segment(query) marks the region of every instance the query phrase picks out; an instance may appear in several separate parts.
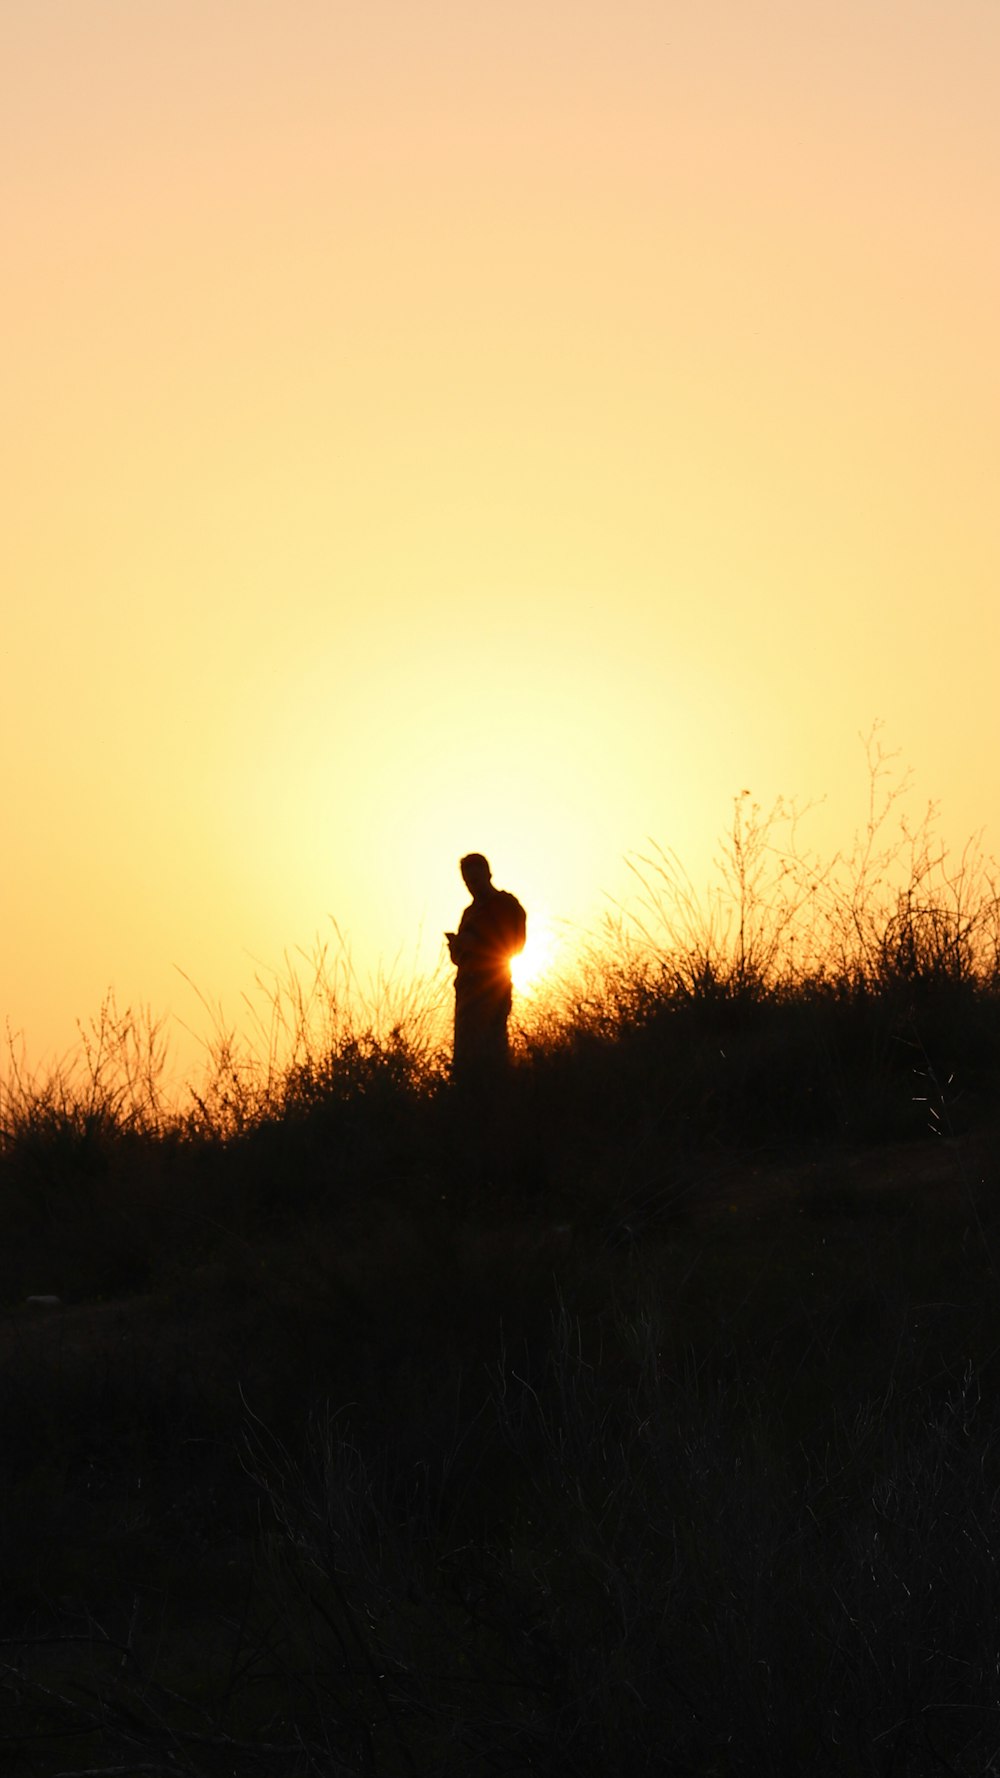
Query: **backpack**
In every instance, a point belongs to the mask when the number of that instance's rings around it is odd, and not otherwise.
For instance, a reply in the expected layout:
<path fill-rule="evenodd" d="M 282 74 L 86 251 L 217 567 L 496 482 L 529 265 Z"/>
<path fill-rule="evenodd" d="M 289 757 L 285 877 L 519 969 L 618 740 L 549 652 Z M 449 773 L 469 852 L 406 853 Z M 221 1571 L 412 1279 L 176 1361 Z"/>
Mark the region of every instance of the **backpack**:
<path fill-rule="evenodd" d="M 526 912 L 512 892 L 499 891 L 503 926 L 506 936 L 506 949 L 511 956 L 524 950 L 526 939 Z"/>

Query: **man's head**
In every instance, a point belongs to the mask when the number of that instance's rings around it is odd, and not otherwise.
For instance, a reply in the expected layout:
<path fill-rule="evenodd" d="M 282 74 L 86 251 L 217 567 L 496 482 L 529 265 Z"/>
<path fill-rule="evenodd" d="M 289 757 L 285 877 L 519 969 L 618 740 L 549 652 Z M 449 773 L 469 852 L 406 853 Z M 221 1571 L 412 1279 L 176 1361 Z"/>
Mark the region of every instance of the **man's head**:
<path fill-rule="evenodd" d="M 491 870 L 487 859 L 480 853 L 469 853 L 460 860 L 460 868 L 463 879 L 473 897 L 484 892 L 491 885 Z"/>

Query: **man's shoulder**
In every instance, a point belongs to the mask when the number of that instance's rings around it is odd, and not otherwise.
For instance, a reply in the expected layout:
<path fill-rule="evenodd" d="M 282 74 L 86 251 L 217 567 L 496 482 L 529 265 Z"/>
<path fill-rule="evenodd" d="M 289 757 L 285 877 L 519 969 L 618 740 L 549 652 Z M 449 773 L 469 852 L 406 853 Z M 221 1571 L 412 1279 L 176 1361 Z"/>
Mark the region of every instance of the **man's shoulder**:
<path fill-rule="evenodd" d="M 510 891 L 500 891 L 500 900 L 495 904 L 502 931 L 512 952 L 518 952 L 523 949 L 526 938 L 526 912 L 519 900 Z"/>
<path fill-rule="evenodd" d="M 497 912 L 509 917 L 524 918 L 525 911 L 519 900 L 512 892 L 505 890 L 497 890 L 493 905 Z"/>

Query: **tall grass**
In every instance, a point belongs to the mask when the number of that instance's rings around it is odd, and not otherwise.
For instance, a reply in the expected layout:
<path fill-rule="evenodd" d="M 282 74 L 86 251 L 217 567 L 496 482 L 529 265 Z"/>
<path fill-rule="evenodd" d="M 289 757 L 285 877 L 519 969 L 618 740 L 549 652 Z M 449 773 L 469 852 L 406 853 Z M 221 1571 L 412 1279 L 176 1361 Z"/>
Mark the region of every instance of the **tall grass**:
<path fill-rule="evenodd" d="M 79 1046 L 65 1061 L 43 1074 L 27 1065 L 24 1043 L 8 1036 L 6 1068 L 0 1076 L 0 1151 L 18 1140 L 108 1132 L 156 1137 L 170 1125 L 175 1110 L 166 1097 L 168 1042 L 164 1023 L 147 1008 L 119 1010 L 113 991 L 109 991 L 97 1016 L 79 1027 Z"/>
<path fill-rule="evenodd" d="M 995 988 L 1000 966 L 1000 869 L 973 838 L 955 859 L 939 835 L 937 806 L 930 804 L 915 822 L 909 812 L 910 776 L 882 746 L 878 726 L 864 740 L 869 790 L 865 819 L 848 847 L 824 860 L 804 845 L 804 828 L 809 813 L 779 800 L 766 811 L 744 790 L 734 800 L 730 825 L 721 842 L 713 884 L 699 893 L 676 854 L 660 846 L 630 860 L 638 894 L 609 936 L 633 991 L 635 974 L 669 1000 L 758 999 L 830 992 L 838 995 L 912 993 L 948 987 Z"/>
<path fill-rule="evenodd" d="M 869 788 L 865 820 L 848 846 L 824 860 L 804 844 L 808 813 L 780 801 L 765 811 L 742 791 L 720 845 L 713 880 L 700 891 L 671 850 L 654 846 L 630 860 L 636 891 L 582 948 L 546 998 L 524 1010 L 520 1034 L 524 1054 L 542 1073 L 560 1071 L 587 1117 L 596 1101 L 618 1101 L 619 1083 L 637 1116 L 659 1113 L 693 1141 L 774 1142 L 804 1136 L 899 1136 L 925 1128 L 918 1106 L 932 1102 L 959 1129 L 982 1110 L 993 1089 L 1000 979 L 1000 871 L 973 839 L 954 857 L 940 838 L 935 806 L 910 819 L 910 778 L 883 749 L 877 727 L 865 741 Z"/>
<path fill-rule="evenodd" d="M 868 781 L 866 816 L 849 845 L 824 860 L 804 844 L 808 813 L 780 800 L 765 811 L 745 790 L 736 798 L 708 886 L 698 889 L 673 850 L 655 845 L 629 860 L 635 894 L 592 932 L 581 934 L 541 990 L 517 1001 L 513 1025 L 515 1057 L 527 1066 L 600 1046 L 629 1049 L 637 1034 L 685 1017 L 684 1046 L 724 1024 L 783 1007 L 817 1031 L 851 1030 L 850 1011 L 862 1045 L 865 1018 L 883 1027 L 877 1043 L 914 1042 L 943 1021 L 974 1035 L 990 1017 L 1000 979 L 1000 870 L 972 839 L 955 858 L 940 839 L 934 805 L 912 820 L 910 776 L 883 747 L 877 724 L 864 742 Z M 443 967 L 430 977 L 407 979 L 396 970 L 363 982 L 336 927 L 331 938 L 286 955 L 277 968 L 259 968 L 236 1019 L 195 988 L 208 1024 L 201 1037 L 204 1062 L 179 1092 L 170 1088 L 168 1027 L 145 1008 L 120 1010 L 110 992 L 96 1018 L 81 1026 L 78 1050 L 46 1074 L 31 1070 L 12 1039 L 0 1078 L 0 1153 L 33 1140 L 170 1136 L 223 1142 L 360 1090 L 382 1073 L 412 1093 L 432 1095 L 446 1081 L 450 1040 L 450 982 Z"/>
<path fill-rule="evenodd" d="M 718 1144 L 745 1149 L 799 1141 L 866 1140 L 961 1132 L 993 1114 L 1000 1019 L 1000 901 L 995 867 L 972 843 L 953 860 L 937 837 L 934 809 L 909 822 L 909 783 L 874 731 L 866 743 L 869 785 L 866 817 L 852 844 L 824 863 L 803 845 L 804 816 L 780 803 L 765 812 L 744 792 L 736 800 L 711 887 L 699 893 L 670 851 L 654 848 L 632 861 L 637 894 L 581 946 L 543 992 L 515 1005 L 513 1075 L 485 1118 L 449 1103 L 448 1080 L 450 985 L 445 975 L 407 982 L 390 975 L 362 984 L 339 934 L 258 973 L 237 1022 L 203 998 L 208 1024 L 202 1073 L 172 1098 L 166 1028 L 147 1011 L 120 1010 L 110 995 L 67 1062 L 45 1076 L 31 1075 L 13 1044 L 0 1093 L 0 1150 L 9 1237 L 0 1259 L 0 1297 L 43 1291 L 79 1296 L 137 1287 L 234 1237 L 244 1243 L 259 1216 L 365 1202 L 455 1205 L 483 1190 L 495 1205 L 544 1198 L 557 1217 L 592 1215 L 604 1226 L 631 1225 L 671 1199 L 667 1182 L 679 1158 Z"/>
<path fill-rule="evenodd" d="M 357 1088 L 383 1067 L 416 1090 L 429 1089 L 443 1074 L 447 1023 L 447 986 L 442 971 L 436 977 L 406 980 L 380 969 L 373 981 L 362 982 L 354 966 L 349 947 L 335 927 L 334 942 L 317 940 L 311 950 L 285 954 L 281 968 L 258 971 L 252 991 L 244 996 L 242 1021 L 237 1026 L 203 1000 L 210 1021 L 204 1077 L 190 1088 L 187 1127 L 225 1138 Z"/>

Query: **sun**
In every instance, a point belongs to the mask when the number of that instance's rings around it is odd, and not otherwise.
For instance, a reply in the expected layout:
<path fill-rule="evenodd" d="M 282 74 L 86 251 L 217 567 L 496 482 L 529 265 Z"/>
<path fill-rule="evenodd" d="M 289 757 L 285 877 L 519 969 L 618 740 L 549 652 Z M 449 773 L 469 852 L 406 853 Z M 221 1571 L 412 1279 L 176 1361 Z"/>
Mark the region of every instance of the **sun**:
<path fill-rule="evenodd" d="M 549 923 L 544 917 L 535 916 L 529 920 L 528 935 L 524 950 L 511 959 L 511 975 L 514 987 L 521 996 L 531 996 L 538 990 L 555 959 L 555 936 Z"/>

